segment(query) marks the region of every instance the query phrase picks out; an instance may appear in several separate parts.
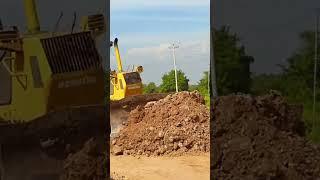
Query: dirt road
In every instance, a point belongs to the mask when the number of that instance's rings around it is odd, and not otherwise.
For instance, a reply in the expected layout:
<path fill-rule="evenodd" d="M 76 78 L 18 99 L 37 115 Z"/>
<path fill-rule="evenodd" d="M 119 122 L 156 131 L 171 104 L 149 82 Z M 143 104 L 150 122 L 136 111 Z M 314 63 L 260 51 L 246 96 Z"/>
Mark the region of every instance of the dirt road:
<path fill-rule="evenodd" d="M 111 156 L 110 162 L 111 166 L 111 174 L 115 173 L 115 174 L 123 176 L 125 180 L 189 180 L 209 180 L 210 176 L 210 154 L 206 152 L 206 154 L 195 156 L 188 155 L 176 157 L 144 157 L 122 156 Z"/>

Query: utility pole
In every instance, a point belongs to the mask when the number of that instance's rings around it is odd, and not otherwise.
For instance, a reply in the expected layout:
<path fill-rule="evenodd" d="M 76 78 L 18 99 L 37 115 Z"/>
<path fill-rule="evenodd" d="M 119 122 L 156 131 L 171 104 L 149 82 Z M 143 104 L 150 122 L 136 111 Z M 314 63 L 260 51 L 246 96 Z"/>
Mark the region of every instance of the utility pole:
<path fill-rule="evenodd" d="M 318 54 L 318 32 L 319 16 L 319 9 L 316 9 L 316 14 L 315 31 L 315 44 L 314 51 L 315 49 L 314 60 L 314 75 L 313 92 L 313 128 L 315 128 L 316 118 L 316 92 L 317 70 Z"/>
<path fill-rule="evenodd" d="M 179 46 L 173 43 L 170 47 L 169 45 L 169 49 L 172 49 L 173 54 L 174 68 L 175 74 L 175 78 L 176 92 L 179 92 L 178 85 L 177 70 L 176 66 L 176 62 L 175 49 L 179 48 Z"/>
<path fill-rule="evenodd" d="M 217 97 L 218 95 L 217 87 L 216 76 L 216 70 L 214 54 L 214 10 L 213 6 L 214 4 L 212 0 L 210 6 L 211 6 L 210 17 L 210 25 L 211 23 L 210 32 L 210 67 L 211 69 L 210 74 L 211 82 L 210 80 L 211 86 L 211 88 L 210 88 L 212 92 L 210 92 L 213 97 Z"/>

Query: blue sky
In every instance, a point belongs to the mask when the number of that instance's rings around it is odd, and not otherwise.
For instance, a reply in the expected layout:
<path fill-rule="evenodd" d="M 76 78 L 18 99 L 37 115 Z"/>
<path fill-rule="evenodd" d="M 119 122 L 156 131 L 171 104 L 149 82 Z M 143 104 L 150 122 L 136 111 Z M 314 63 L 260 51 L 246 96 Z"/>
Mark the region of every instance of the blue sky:
<path fill-rule="evenodd" d="M 198 82 L 202 76 L 203 72 L 209 69 L 209 35 L 210 21 L 209 0 L 164 0 L 160 1 L 136 0 L 111 0 L 111 39 L 119 38 L 119 45 L 125 70 L 130 65 L 142 65 L 145 71 L 142 76 L 144 83 L 153 82 L 160 83 L 162 75 L 173 69 L 172 54 L 168 48 L 171 43 L 179 43 L 179 48 L 176 53 L 177 59 L 177 67 L 185 72 L 191 84 Z M 111 68 L 115 69 L 115 59 L 113 49 L 111 49 Z"/>

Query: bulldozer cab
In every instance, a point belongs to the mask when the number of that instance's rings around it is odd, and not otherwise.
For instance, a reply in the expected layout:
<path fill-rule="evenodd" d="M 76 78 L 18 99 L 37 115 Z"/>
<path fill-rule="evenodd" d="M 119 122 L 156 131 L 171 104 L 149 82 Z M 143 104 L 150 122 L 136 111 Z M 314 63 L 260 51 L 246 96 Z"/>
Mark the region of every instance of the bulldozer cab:
<path fill-rule="evenodd" d="M 126 84 L 129 85 L 140 83 L 142 82 L 140 75 L 138 72 L 131 72 L 129 73 L 125 73 L 124 76 Z"/>
<path fill-rule="evenodd" d="M 140 95 L 142 94 L 142 80 L 140 76 L 140 73 L 136 72 L 126 72 L 122 73 L 117 73 L 116 76 L 111 77 L 110 82 L 111 82 L 110 86 L 110 90 L 111 100 L 120 100 L 125 98 L 129 96 Z"/>

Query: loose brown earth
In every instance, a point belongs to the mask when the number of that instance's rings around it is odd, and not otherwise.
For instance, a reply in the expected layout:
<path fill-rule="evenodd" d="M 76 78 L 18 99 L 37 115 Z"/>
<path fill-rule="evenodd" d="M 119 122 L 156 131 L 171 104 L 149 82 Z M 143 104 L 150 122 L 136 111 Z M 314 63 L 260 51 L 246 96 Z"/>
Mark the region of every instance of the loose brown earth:
<path fill-rule="evenodd" d="M 112 141 L 111 146 L 112 155 L 110 160 L 111 166 L 111 175 L 114 180 L 130 180 L 147 179 L 154 180 L 175 179 L 179 180 L 210 179 L 210 159 L 209 152 L 210 148 L 209 133 L 209 109 L 205 106 L 203 98 L 196 92 L 181 92 L 176 94 L 172 94 L 158 101 L 150 102 L 131 111 L 128 117 L 128 121 Z"/>
<path fill-rule="evenodd" d="M 215 179 L 283 179 L 285 180 L 320 179 L 320 148 L 308 142 L 304 136 L 304 129 L 302 121 L 302 106 L 289 105 L 283 98 L 275 93 L 268 95 L 254 98 L 250 96 L 240 95 L 234 95 L 221 97 L 213 102 L 212 115 L 212 140 L 211 173 Z"/>
<path fill-rule="evenodd" d="M 188 153 L 208 152 L 210 151 L 209 130 L 209 111 L 205 105 L 204 100 L 199 93 L 193 92 L 180 92 L 180 93 L 169 95 L 163 99 L 154 102 L 150 102 L 144 106 L 138 106 L 137 108 L 130 112 L 127 124 L 112 141 L 111 147 L 113 155 L 144 155 L 148 156 L 171 155 L 180 155 Z"/>

